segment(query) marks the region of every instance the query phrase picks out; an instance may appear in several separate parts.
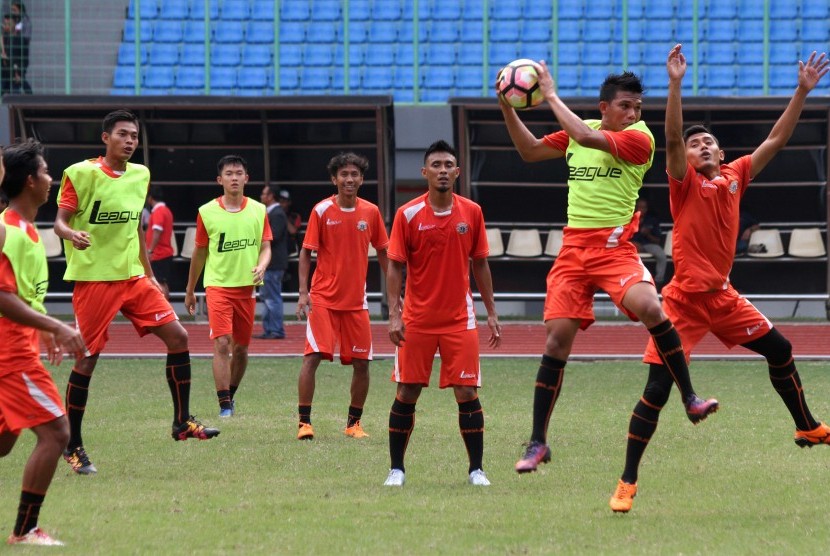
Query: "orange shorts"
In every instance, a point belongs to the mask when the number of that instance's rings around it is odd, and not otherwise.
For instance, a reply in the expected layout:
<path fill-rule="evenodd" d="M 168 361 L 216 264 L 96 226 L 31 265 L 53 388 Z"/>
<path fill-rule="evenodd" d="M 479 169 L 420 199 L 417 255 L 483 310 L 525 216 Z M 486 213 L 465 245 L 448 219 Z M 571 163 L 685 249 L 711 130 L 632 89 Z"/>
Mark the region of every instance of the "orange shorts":
<path fill-rule="evenodd" d="M 256 302 L 255 297 L 243 297 L 227 293 L 223 288 L 209 287 L 206 290 L 206 298 L 211 340 L 223 336 L 232 335 L 234 344 L 242 346 L 248 346 L 251 340 L 255 316 Z"/>
<path fill-rule="evenodd" d="M 353 359 L 373 360 L 372 336 L 368 309 L 343 311 L 335 310 L 324 307 L 314 306 L 309 313 L 306 330 L 306 341 L 304 354 L 320 353 L 324 359 L 332 361 L 335 347 L 339 340 L 341 363 L 345 365 L 351 364 Z"/>
<path fill-rule="evenodd" d="M 95 281 L 91 282 L 79 281 L 74 284 L 73 301 L 77 329 L 81 332 L 89 354 L 94 355 L 102 351 L 108 341 L 108 327 L 119 311 L 131 322 L 140 336 L 145 336 L 153 329 L 178 319 L 176 313 L 160 291 L 145 276 L 128 280 L 104 282 Z"/>
<path fill-rule="evenodd" d="M 63 416 L 65 412 L 61 397 L 49 372 L 44 368 L 41 363 L 23 372 L 13 372 L 0 376 L 0 433 L 10 432 L 15 435 L 19 435 L 24 429 L 29 429 L 52 421 Z"/>
<path fill-rule="evenodd" d="M 436 351 L 440 353 L 441 361 L 439 387 L 444 388 L 451 386 L 481 386 L 481 377 L 479 359 L 479 342 L 477 328 L 453 333 L 434 334 L 406 331 L 403 345 L 397 348 L 392 378 L 394 382 L 408 384 L 420 384 L 428 387 Z"/>
<path fill-rule="evenodd" d="M 769 333 L 773 327 L 772 323 L 748 300 L 740 295 L 731 285 L 725 290 L 716 292 L 694 293 L 684 292 L 671 283 L 662 288 L 663 309 L 674 325 L 680 337 L 685 354 L 688 361 L 694 348 L 708 331 L 713 333 L 728 349 L 755 340 Z M 661 360 L 651 338 L 642 361 L 646 363 L 660 364 Z"/>
<path fill-rule="evenodd" d="M 617 248 L 593 247 L 563 247 L 547 277 L 547 289 L 544 310 L 544 321 L 557 318 L 581 319 L 580 328 L 584 330 L 594 322 L 593 303 L 594 294 L 599 290 L 605 291 L 617 307 L 633 321 L 638 321 L 637 317 L 622 306 L 622 301 L 628 289 L 633 285 L 640 282 L 654 283 L 652 276 L 639 257 L 636 247 L 629 242 L 623 242 Z"/>

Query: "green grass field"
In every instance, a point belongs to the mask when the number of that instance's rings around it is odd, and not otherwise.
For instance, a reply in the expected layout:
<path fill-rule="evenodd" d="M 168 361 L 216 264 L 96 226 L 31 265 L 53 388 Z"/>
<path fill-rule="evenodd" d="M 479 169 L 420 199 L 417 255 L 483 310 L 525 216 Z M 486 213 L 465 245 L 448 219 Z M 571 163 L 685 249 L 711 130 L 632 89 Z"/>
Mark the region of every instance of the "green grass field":
<path fill-rule="evenodd" d="M 100 473 L 92 477 L 74 476 L 62 461 L 41 514 L 41 526 L 68 544 L 67 552 L 104 554 L 652 554 L 825 554 L 830 536 L 826 521 L 829 448 L 800 449 L 792 442 L 793 424 L 771 386 L 763 363 L 699 362 L 692 367 L 698 392 L 720 398 L 722 411 L 695 428 L 686 420 L 675 391 L 642 466 L 639 494 L 629 515 L 614 515 L 606 505 L 622 469 L 628 417 L 642 389 L 647 367 L 635 362 L 570 363 L 550 434 L 554 460 L 534 474 L 519 476 L 512 469 L 529 434 L 536 360 L 485 360 L 482 399 L 486 417 L 485 468 L 493 486 L 485 488 L 466 485 L 466 454 L 458 431 L 456 407 L 451 392 L 432 387 L 422 394 L 407 458 L 407 483 L 401 490 L 381 486 L 388 470 L 387 419 L 395 388 L 389 380 L 390 360 L 373 363 L 373 382 L 363 421 L 370 438 L 356 441 L 343 435 L 351 370 L 329 362 L 319 369 L 313 417 L 317 438 L 312 442 L 296 441 L 296 381 L 300 359 L 254 359 L 237 397 L 239 415 L 220 424 L 208 359 L 195 361 L 192 409 L 203 421 L 220 426 L 223 434 L 209 442 L 173 442 L 169 436 L 171 408 L 161 360 L 101 360 L 93 382 L 85 426 L 85 445 Z M 21 470 L 35 438 L 27 431 L 11 454 L 0 462 L 0 531 L 7 535 L 15 520 Z M 827 363 L 802 363 L 799 368 L 815 417 L 830 419 L 830 377 Z M 54 373 L 60 391 L 65 387 L 69 364 Z"/>

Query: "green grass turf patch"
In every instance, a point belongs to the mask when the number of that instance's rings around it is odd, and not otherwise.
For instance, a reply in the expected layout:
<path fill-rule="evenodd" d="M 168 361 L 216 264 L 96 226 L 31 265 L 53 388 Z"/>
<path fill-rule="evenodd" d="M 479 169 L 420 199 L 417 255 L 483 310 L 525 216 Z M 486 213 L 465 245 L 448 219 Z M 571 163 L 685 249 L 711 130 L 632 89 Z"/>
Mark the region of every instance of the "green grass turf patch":
<path fill-rule="evenodd" d="M 829 448 L 800 449 L 793 443 L 791 418 L 770 385 L 763 362 L 697 362 L 691 368 L 698 393 L 719 398 L 722 410 L 696 427 L 688 423 L 674 391 L 641 468 L 639 494 L 629 515 L 614 515 L 606 505 L 623 467 L 628 417 L 644 386 L 647 366 L 636 362 L 571 362 L 549 432 L 554 459 L 534 474 L 519 476 L 512 469 L 530 432 L 533 383 L 538 361 L 524 359 L 484 360 L 485 468 L 493 486 L 485 488 L 467 485 L 467 461 L 457 422 L 457 408 L 451 392 L 433 387 L 423 391 L 407 456 L 407 483 L 401 490 L 382 486 L 389 464 L 386 428 L 395 385 L 389 381 L 390 359 L 372 363 L 372 384 L 362 423 L 371 438 L 355 440 L 344 436 L 351 368 L 325 362 L 318 371 L 312 419 L 317 437 L 312 442 L 296 441 L 296 384 L 300 359 L 253 359 L 237 396 L 238 416 L 220 423 L 209 360 L 195 360 L 191 410 L 204 422 L 222 428 L 221 436 L 211 441 L 173 442 L 170 436 L 171 405 L 161 360 L 101 360 L 93 380 L 84 431 L 85 446 L 100 472 L 94 477 L 75 476 L 61 460 L 41 515 L 41 525 L 75 552 L 98 554 L 623 554 L 825 554 L 830 537 L 825 522 Z M 15 518 L 21 473 L 35 437 L 26 431 L 11 454 L 0 461 L 0 531 L 10 532 Z M 830 380 L 827 363 L 801 363 L 800 368 L 808 401 L 817 419 L 830 418 Z M 54 372 L 60 392 L 64 390 L 70 364 Z"/>

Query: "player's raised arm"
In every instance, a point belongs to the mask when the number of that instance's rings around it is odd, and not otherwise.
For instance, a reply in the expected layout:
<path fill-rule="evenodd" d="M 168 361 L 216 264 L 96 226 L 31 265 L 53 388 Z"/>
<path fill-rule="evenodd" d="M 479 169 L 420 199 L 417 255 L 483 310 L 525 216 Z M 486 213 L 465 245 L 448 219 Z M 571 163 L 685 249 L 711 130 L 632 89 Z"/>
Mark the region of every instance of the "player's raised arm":
<path fill-rule="evenodd" d="M 681 45 L 677 44 L 673 47 L 668 56 L 666 67 L 669 79 L 669 89 L 665 114 L 665 127 L 667 158 L 667 172 L 673 179 L 682 180 L 685 176 L 687 165 L 685 146 L 683 138 L 683 120 L 681 94 L 682 81 L 687 69 L 687 65 L 685 57 L 681 50 Z"/>
<path fill-rule="evenodd" d="M 788 142 L 798 122 L 807 96 L 830 69 L 828 60 L 825 53 L 818 54 L 814 51 L 806 62 L 798 61 L 798 85 L 788 105 L 773 127 L 767 138 L 752 154 L 751 177 L 756 177 L 770 161 Z"/>

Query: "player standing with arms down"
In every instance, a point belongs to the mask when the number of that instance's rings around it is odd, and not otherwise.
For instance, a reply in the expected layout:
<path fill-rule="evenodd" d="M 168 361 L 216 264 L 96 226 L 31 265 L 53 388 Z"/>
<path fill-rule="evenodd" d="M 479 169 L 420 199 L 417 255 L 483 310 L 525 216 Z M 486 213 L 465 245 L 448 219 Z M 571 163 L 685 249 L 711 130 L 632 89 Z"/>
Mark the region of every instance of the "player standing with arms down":
<path fill-rule="evenodd" d="M 43 339 L 50 364 L 60 364 L 65 349 L 81 358 L 85 349 L 80 334 L 70 327 L 45 314 L 44 300 L 48 281 L 48 270 L 44 246 L 37 233 L 34 223 L 38 208 L 48 200 L 52 180 L 49 174 L 40 143 L 29 141 L 8 148 L 0 160 L 0 182 L 11 203 L 0 217 L 0 338 L 4 339 L 0 345 L 0 458 L 10 453 L 23 429 L 30 428 L 38 439 L 24 469 L 17 520 L 7 544 L 63 545 L 38 527 L 39 513 L 63 450 L 69 437 L 69 429 L 59 392 L 50 374 L 40 361 L 39 337 Z M 3 177 L 3 157 L 7 165 L 7 175 Z"/>
<path fill-rule="evenodd" d="M 469 457 L 469 484 L 487 487 L 490 483 L 482 469 L 484 428 L 484 416 L 477 390 L 481 385 L 478 330 L 469 279 L 471 259 L 473 274 L 487 312 L 490 331 L 489 346 L 499 347 L 501 329 L 495 307 L 491 274 L 487 258 L 489 252 L 483 215 L 479 205 L 454 193 L 453 186 L 460 173 L 455 150 L 444 141 L 437 141 L 426 150 L 422 172 L 427 181 L 428 191 L 399 208 L 395 216 L 388 253 L 390 259 L 387 281 L 390 339 L 397 346 L 393 379 L 398 384 L 389 419 L 390 470 L 384 485 L 403 486 L 405 479 L 404 457 L 414 425 L 416 404 L 424 386 L 428 386 L 436 350 L 441 354 L 440 388 L 452 387 L 458 407 L 459 426 Z M 402 309 L 401 301 L 404 267 L 406 267 L 406 295 Z"/>
<path fill-rule="evenodd" d="M 340 360 L 343 365 L 352 364 L 353 372 L 347 421 L 344 433 L 355 439 L 369 436 L 362 428 L 361 419 L 369 387 L 369 362 L 374 356 L 366 290 L 369 244 L 375 247 L 381 271 L 386 272 L 388 238 L 383 219 L 377 206 L 357 196 L 369 164 L 365 157 L 352 153 L 342 153 L 332 157 L 327 166 L 332 182 L 338 193 L 316 204 L 311 213 L 299 258 L 299 297 L 296 312 L 297 319 L 308 318 L 304 356 L 298 383 L 298 440 L 312 440 L 315 434 L 311 424 L 311 409 L 315 387 L 315 373 L 322 359 L 332 360 L 336 343 L 340 343 Z M 317 252 L 317 264 L 312 281 L 310 295 L 308 289 L 312 250 Z"/>
<path fill-rule="evenodd" d="M 140 218 L 148 190 L 150 174 L 145 166 L 128 162 L 138 147 L 139 122 L 135 115 L 125 110 L 117 110 L 108 114 L 103 121 L 102 141 L 106 146 L 105 155 L 74 164 L 65 170 L 58 198 L 58 210 L 54 228 L 57 235 L 64 240 L 67 264 L 64 280 L 74 281 L 73 304 L 77 326 L 86 342 L 87 356 L 77 361 L 70 375 L 66 393 L 66 403 L 70 425 L 70 438 L 64 457 L 77 474 L 91 474 L 97 471 L 84 449 L 81 431 L 91 377 L 98 359 L 108 340 L 108 327 L 119 310 L 132 323 L 141 337 L 152 332 L 165 343 L 167 350 L 166 375 L 174 406 L 172 437 L 177 441 L 189 438 L 208 439 L 219 434 L 219 430 L 205 427 L 189 413 L 191 370 L 187 333 L 155 279 L 147 256 Z"/>
<path fill-rule="evenodd" d="M 535 471 L 539 463 L 550 462 L 551 450 L 547 443 L 547 428 L 562 385 L 565 366 L 578 330 L 585 329 L 594 322 L 593 296 L 601 288 L 630 319 L 642 321 L 655 341 L 666 371 L 679 387 L 688 418 L 695 424 L 717 409 L 718 401 L 700 399 L 693 389 L 680 339 L 672 323 L 662 311 L 653 278 L 640 259 L 631 238 L 638 229 L 638 215 L 633 209 L 645 173 L 651 166 L 654 153 L 654 137 L 641 118 L 643 88 L 640 79 L 631 72 L 608 76 L 600 88 L 599 100 L 600 120 L 582 120 L 559 99 L 547 66 L 542 61 L 537 67 L 540 87 L 549 106 L 563 130 L 537 139 L 500 95 L 499 104 L 511 139 L 523 160 L 531 162 L 565 158 L 569 168 L 568 223 L 564 230 L 562 249 L 547 277 L 547 292 L 544 310 L 546 345 L 536 379 L 533 408 L 533 429 L 525 453 L 514 467 L 520 473 Z"/>
<path fill-rule="evenodd" d="M 271 255 L 271 230 L 263 204 L 244 196 L 244 187 L 248 180 L 247 162 L 241 156 L 229 155 L 219 159 L 217 183 L 223 187 L 223 195 L 201 206 L 198 211 L 195 247 L 191 261 L 185 297 L 185 306 L 191 314 L 195 314 L 196 305 L 195 288 L 203 269 L 211 338 L 214 343 L 213 372 L 220 409 L 219 417 L 232 417 L 235 412 L 234 396 L 246 371 L 248 360 L 248 348 L 251 339 L 256 309 L 256 285 L 261 284 Z"/>
<path fill-rule="evenodd" d="M 817 57 L 814 51 L 806 63 L 799 62 L 797 88 L 789 103 L 764 142 L 750 154 L 723 165 L 724 151 L 708 129 L 697 124 L 683 132 L 681 87 L 687 66 L 679 44 L 670 51 L 667 61 L 669 84 L 665 121 L 667 168 L 669 178 L 671 211 L 674 222 L 673 241 L 674 277 L 662 291 L 664 311 L 674 322 L 688 356 L 708 331 L 729 347 L 740 345 L 765 357 L 771 383 L 789 411 L 796 426 L 794 441 L 801 447 L 830 443 L 830 427 L 815 420 L 808 409 L 799 375 L 794 363 L 791 344 L 747 299 L 739 295 L 729 280 L 739 228 L 740 202 L 749 184 L 788 142 L 797 124 L 807 96 L 829 69 L 824 53 Z M 643 358 L 650 366 L 649 378 L 642 397 L 635 407 L 629 425 L 625 469 L 609 504 L 615 512 L 629 512 L 637 491 L 638 467 L 644 452 L 657 427 L 660 411 L 670 397 L 671 385 L 652 339 Z"/>

